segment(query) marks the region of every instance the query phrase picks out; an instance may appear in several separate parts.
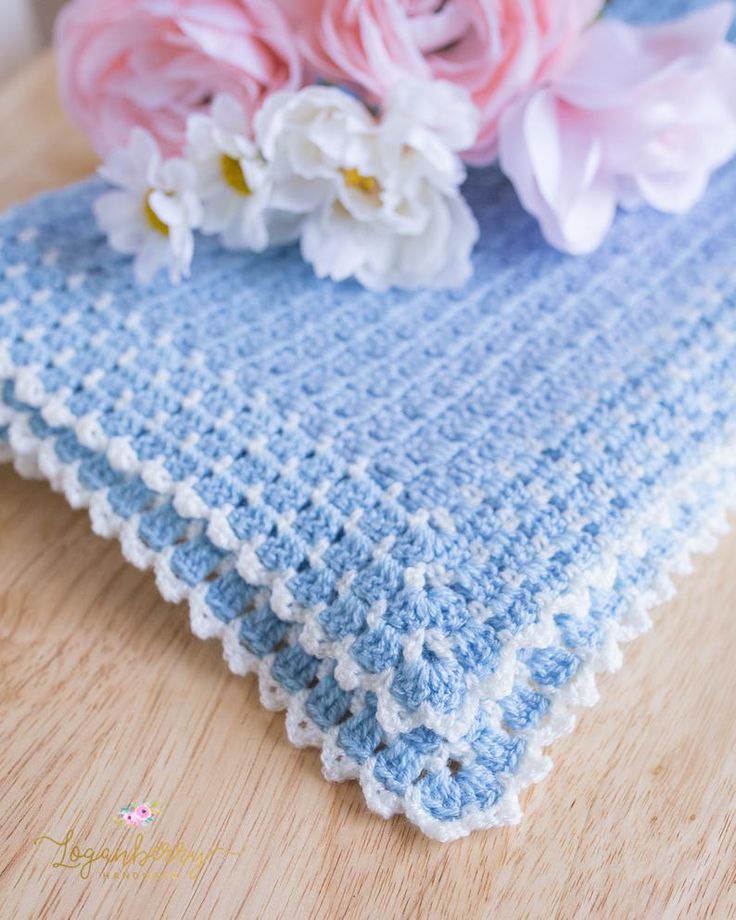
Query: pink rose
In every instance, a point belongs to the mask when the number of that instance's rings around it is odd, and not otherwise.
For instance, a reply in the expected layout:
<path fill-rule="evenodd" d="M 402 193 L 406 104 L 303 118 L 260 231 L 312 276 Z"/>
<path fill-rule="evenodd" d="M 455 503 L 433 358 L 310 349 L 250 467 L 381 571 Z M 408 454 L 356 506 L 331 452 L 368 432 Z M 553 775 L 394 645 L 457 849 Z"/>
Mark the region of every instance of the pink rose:
<path fill-rule="evenodd" d="M 130 826 L 139 826 L 142 820 L 133 812 L 126 812 L 123 816 L 124 823 Z"/>
<path fill-rule="evenodd" d="M 318 76 L 351 84 L 378 103 L 394 83 L 405 77 L 446 80 L 467 90 L 480 110 L 481 128 L 477 142 L 465 158 L 474 163 L 489 163 L 495 155 L 499 117 L 506 106 L 533 82 L 553 72 L 583 28 L 589 24 L 603 5 L 601 0 L 395 0 L 279 0 L 297 25 L 301 25 L 306 53 Z"/>
<path fill-rule="evenodd" d="M 500 135 L 500 164 L 515 186 L 525 208 L 539 219 L 544 236 L 556 247 L 574 253 L 586 253 L 598 247 L 611 226 L 618 205 L 635 206 L 644 202 L 664 212 L 685 213 L 702 196 L 712 172 L 736 154 L 736 48 L 724 40 L 735 13 L 731 3 L 720 3 L 673 23 L 639 28 L 605 19 L 587 31 L 567 69 L 548 86 L 540 87 L 510 108 L 503 117 Z"/>
<path fill-rule="evenodd" d="M 227 92 L 241 101 L 250 120 L 266 95 L 276 90 L 298 88 L 301 81 L 300 58 L 292 32 L 275 0 L 73 0 L 59 15 L 55 35 L 61 92 L 67 108 L 102 156 L 125 144 L 134 125 L 146 128 L 159 142 L 166 155 L 181 152 L 185 121 L 189 113 L 204 108 L 217 92 Z"/>
<path fill-rule="evenodd" d="M 141 822 L 151 817 L 151 808 L 146 804 L 144 803 L 137 806 L 135 810 L 135 814 Z"/>

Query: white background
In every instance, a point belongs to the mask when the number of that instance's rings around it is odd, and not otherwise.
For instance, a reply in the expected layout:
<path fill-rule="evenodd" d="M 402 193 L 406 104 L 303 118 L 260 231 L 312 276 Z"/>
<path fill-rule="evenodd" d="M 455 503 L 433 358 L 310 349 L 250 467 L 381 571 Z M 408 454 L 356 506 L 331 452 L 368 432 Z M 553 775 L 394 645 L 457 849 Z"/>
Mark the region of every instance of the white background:
<path fill-rule="evenodd" d="M 0 79 L 6 79 L 19 66 L 38 49 L 40 42 L 39 31 L 30 0 L 0 0 Z"/>
<path fill-rule="evenodd" d="M 50 38 L 52 22 L 58 9 L 62 5 L 62 0 L 0 0 L 0 80 L 4 81 L 8 78 L 40 49 Z"/>

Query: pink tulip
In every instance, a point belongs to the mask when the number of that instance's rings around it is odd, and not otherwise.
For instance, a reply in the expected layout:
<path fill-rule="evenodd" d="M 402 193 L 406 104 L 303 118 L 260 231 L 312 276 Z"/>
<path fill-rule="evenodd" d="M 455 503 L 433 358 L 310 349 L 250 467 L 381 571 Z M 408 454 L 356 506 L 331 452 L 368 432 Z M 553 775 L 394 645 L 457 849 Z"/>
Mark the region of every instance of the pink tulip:
<path fill-rule="evenodd" d="M 375 102 L 380 102 L 395 83 L 406 77 L 445 80 L 466 89 L 480 110 L 481 128 L 477 143 L 465 158 L 473 163 L 490 162 L 495 155 L 499 117 L 506 106 L 533 83 L 556 71 L 579 35 L 601 9 L 604 0 L 443 0 L 296 0 L 278 0 L 303 33 L 306 54 L 318 76 L 351 85 Z"/>
<path fill-rule="evenodd" d="M 301 80 L 300 58 L 292 32 L 275 0 L 72 0 L 59 16 L 55 33 L 61 92 L 67 108 L 102 156 L 125 144 L 134 125 L 144 127 L 157 139 L 166 155 L 181 152 L 186 116 L 205 107 L 216 93 L 227 92 L 241 101 L 250 120 L 266 96 L 275 90 L 299 88 Z"/>
<path fill-rule="evenodd" d="M 586 254 L 599 246 L 610 228 L 619 204 L 629 208 L 645 203 L 665 212 L 684 213 L 702 197 L 712 172 L 736 154 L 736 48 L 724 40 L 735 13 L 732 3 L 720 3 L 678 21 L 658 26 L 636 27 L 608 19 L 595 24 L 581 39 L 577 51 L 564 72 L 515 103 L 502 117 L 500 136 L 501 169 L 510 177 L 525 208 L 538 218 L 546 239 L 561 250 Z"/>

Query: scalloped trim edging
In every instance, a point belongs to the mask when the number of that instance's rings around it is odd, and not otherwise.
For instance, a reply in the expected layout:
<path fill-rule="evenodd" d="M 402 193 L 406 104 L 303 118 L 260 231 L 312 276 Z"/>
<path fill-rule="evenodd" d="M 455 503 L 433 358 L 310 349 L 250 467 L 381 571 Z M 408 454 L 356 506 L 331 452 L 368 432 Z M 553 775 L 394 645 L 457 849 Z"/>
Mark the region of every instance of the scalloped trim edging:
<path fill-rule="evenodd" d="M 610 621 L 599 646 L 581 658 L 581 666 L 568 684 L 555 692 L 548 712 L 539 727 L 527 736 L 528 744 L 518 770 L 507 781 L 502 798 L 490 809 L 469 811 L 459 820 L 441 821 L 429 816 L 421 804 L 418 787 L 412 785 L 404 798 L 388 792 L 373 776 L 371 758 L 361 767 L 336 744 L 337 728 L 325 731 L 316 726 L 305 712 L 306 690 L 291 694 L 276 686 L 269 672 L 271 656 L 259 659 L 240 645 L 233 624 L 225 625 L 209 612 L 200 586 L 191 589 L 174 577 L 169 568 L 167 552 L 160 554 L 146 547 L 136 534 L 136 515 L 127 521 L 115 514 L 107 503 L 103 490 L 94 493 L 81 485 L 77 477 L 78 462 L 66 465 L 57 458 L 52 442 L 39 440 L 29 429 L 27 415 L 3 405 L 0 419 L 9 425 L 10 448 L 0 447 L 0 460 L 12 460 L 18 473 L 26 478 L 46 478 L 53 489 L 62 493 L 73 508 L 87 508 L 94 532 L 106 538 L 118 538 L 124 557 L 139 569 L 153 569 L 159 591 L 166 600 L 176 603 L 188 601 L 191 629 L 198 638 L 220 638 L 224 657 L 233 674 L 257 674 L 261 703 L 269 710 L 286 710 L 287 738 L 297 747 L 321 747 L 324 776 L 331 781 L 359 780 L 368 807 L 385 818 L 402 813 L 432 839 L 447 842 L 467 835 L 474 830 L 516 824 L 522 817 L 519 795 L 531 785 L 540 782 L 549 772 L 553 763 L 543 750 L 574 729 L 576 716 L 573 710 L 593 706 L 599 697 L 595 680 L 597 673 L 617 671 L 623 660 L 620 645 L 633 640 L 651 626 L 649 610 L 671 599 L 676 592 L 670 576 L 688 574 L 693 571 L 692 556 L 712 552 L 729 526 L 726 513 L 736 509 L 736 445 L 716 451 L 716 456 L 695 469 L 645 520 L 666 517 L 692 494 L 693 486 L 719 478 L 726 479 L 722 510 L 717 516 L 706 515 L 675 553 L 662 559 L 649 588 L 632 598 L 624 618 Z M 609 573 L 617 569 L 621 554 L 610 560 Z"/>

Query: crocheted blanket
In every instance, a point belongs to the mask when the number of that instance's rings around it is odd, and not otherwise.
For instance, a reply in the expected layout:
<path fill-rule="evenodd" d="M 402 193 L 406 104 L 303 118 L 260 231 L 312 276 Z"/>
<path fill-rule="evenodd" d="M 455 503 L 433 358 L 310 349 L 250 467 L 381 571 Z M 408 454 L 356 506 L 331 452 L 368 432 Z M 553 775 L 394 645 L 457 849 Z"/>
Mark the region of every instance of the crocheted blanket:
<path fill-rule="evenodd" d="M 291 248 L 256 256 L 226 253 L 203 241 L 190 282 L 177 289 L 164 280 L 142 293 L 123 258 L 109 250 L 90 215 L 97 179 L 42 198 L 11 213 L 0 223 L 0 421 L 7 451 L 22 472 L 40 472 L 76 506 L 87 506 L 95 532 L 116 537 L 133 565 L 153 568 L 163 597 L 188 603 L 196 635 L 220 638 L 231 669 L 258 674 L 263 705 L 286 710 L 287 731 L 294 744 L 319 746 L 328 779 L 359 779 L 369 806 L 385 817 L 402 811 L 427 834 L 443 840 L 519 819 L 518 793 L 548 772 L 547 745 L 573 725 L 573 709 L 595 701 L 594 674 L 619 665 L 619 644 L 647 626 L 647 609 L 672 593 L 668 575 L 687 569 L 689 553 L 709 548 L 736 496 L 736 225 L 726 202 L 736 201 L 736 167 L 718 173 L 705 202 L 687 219 L 668 219 L 646 211 L 623 216 L 602 252 L 588 259 L 565 258 L 545 246 L 496 170 L 474 172 L 467 190 L 483 227 L 472 286 L 458 293 L 372 294 L 355 286 L 317 281 Z"/>

